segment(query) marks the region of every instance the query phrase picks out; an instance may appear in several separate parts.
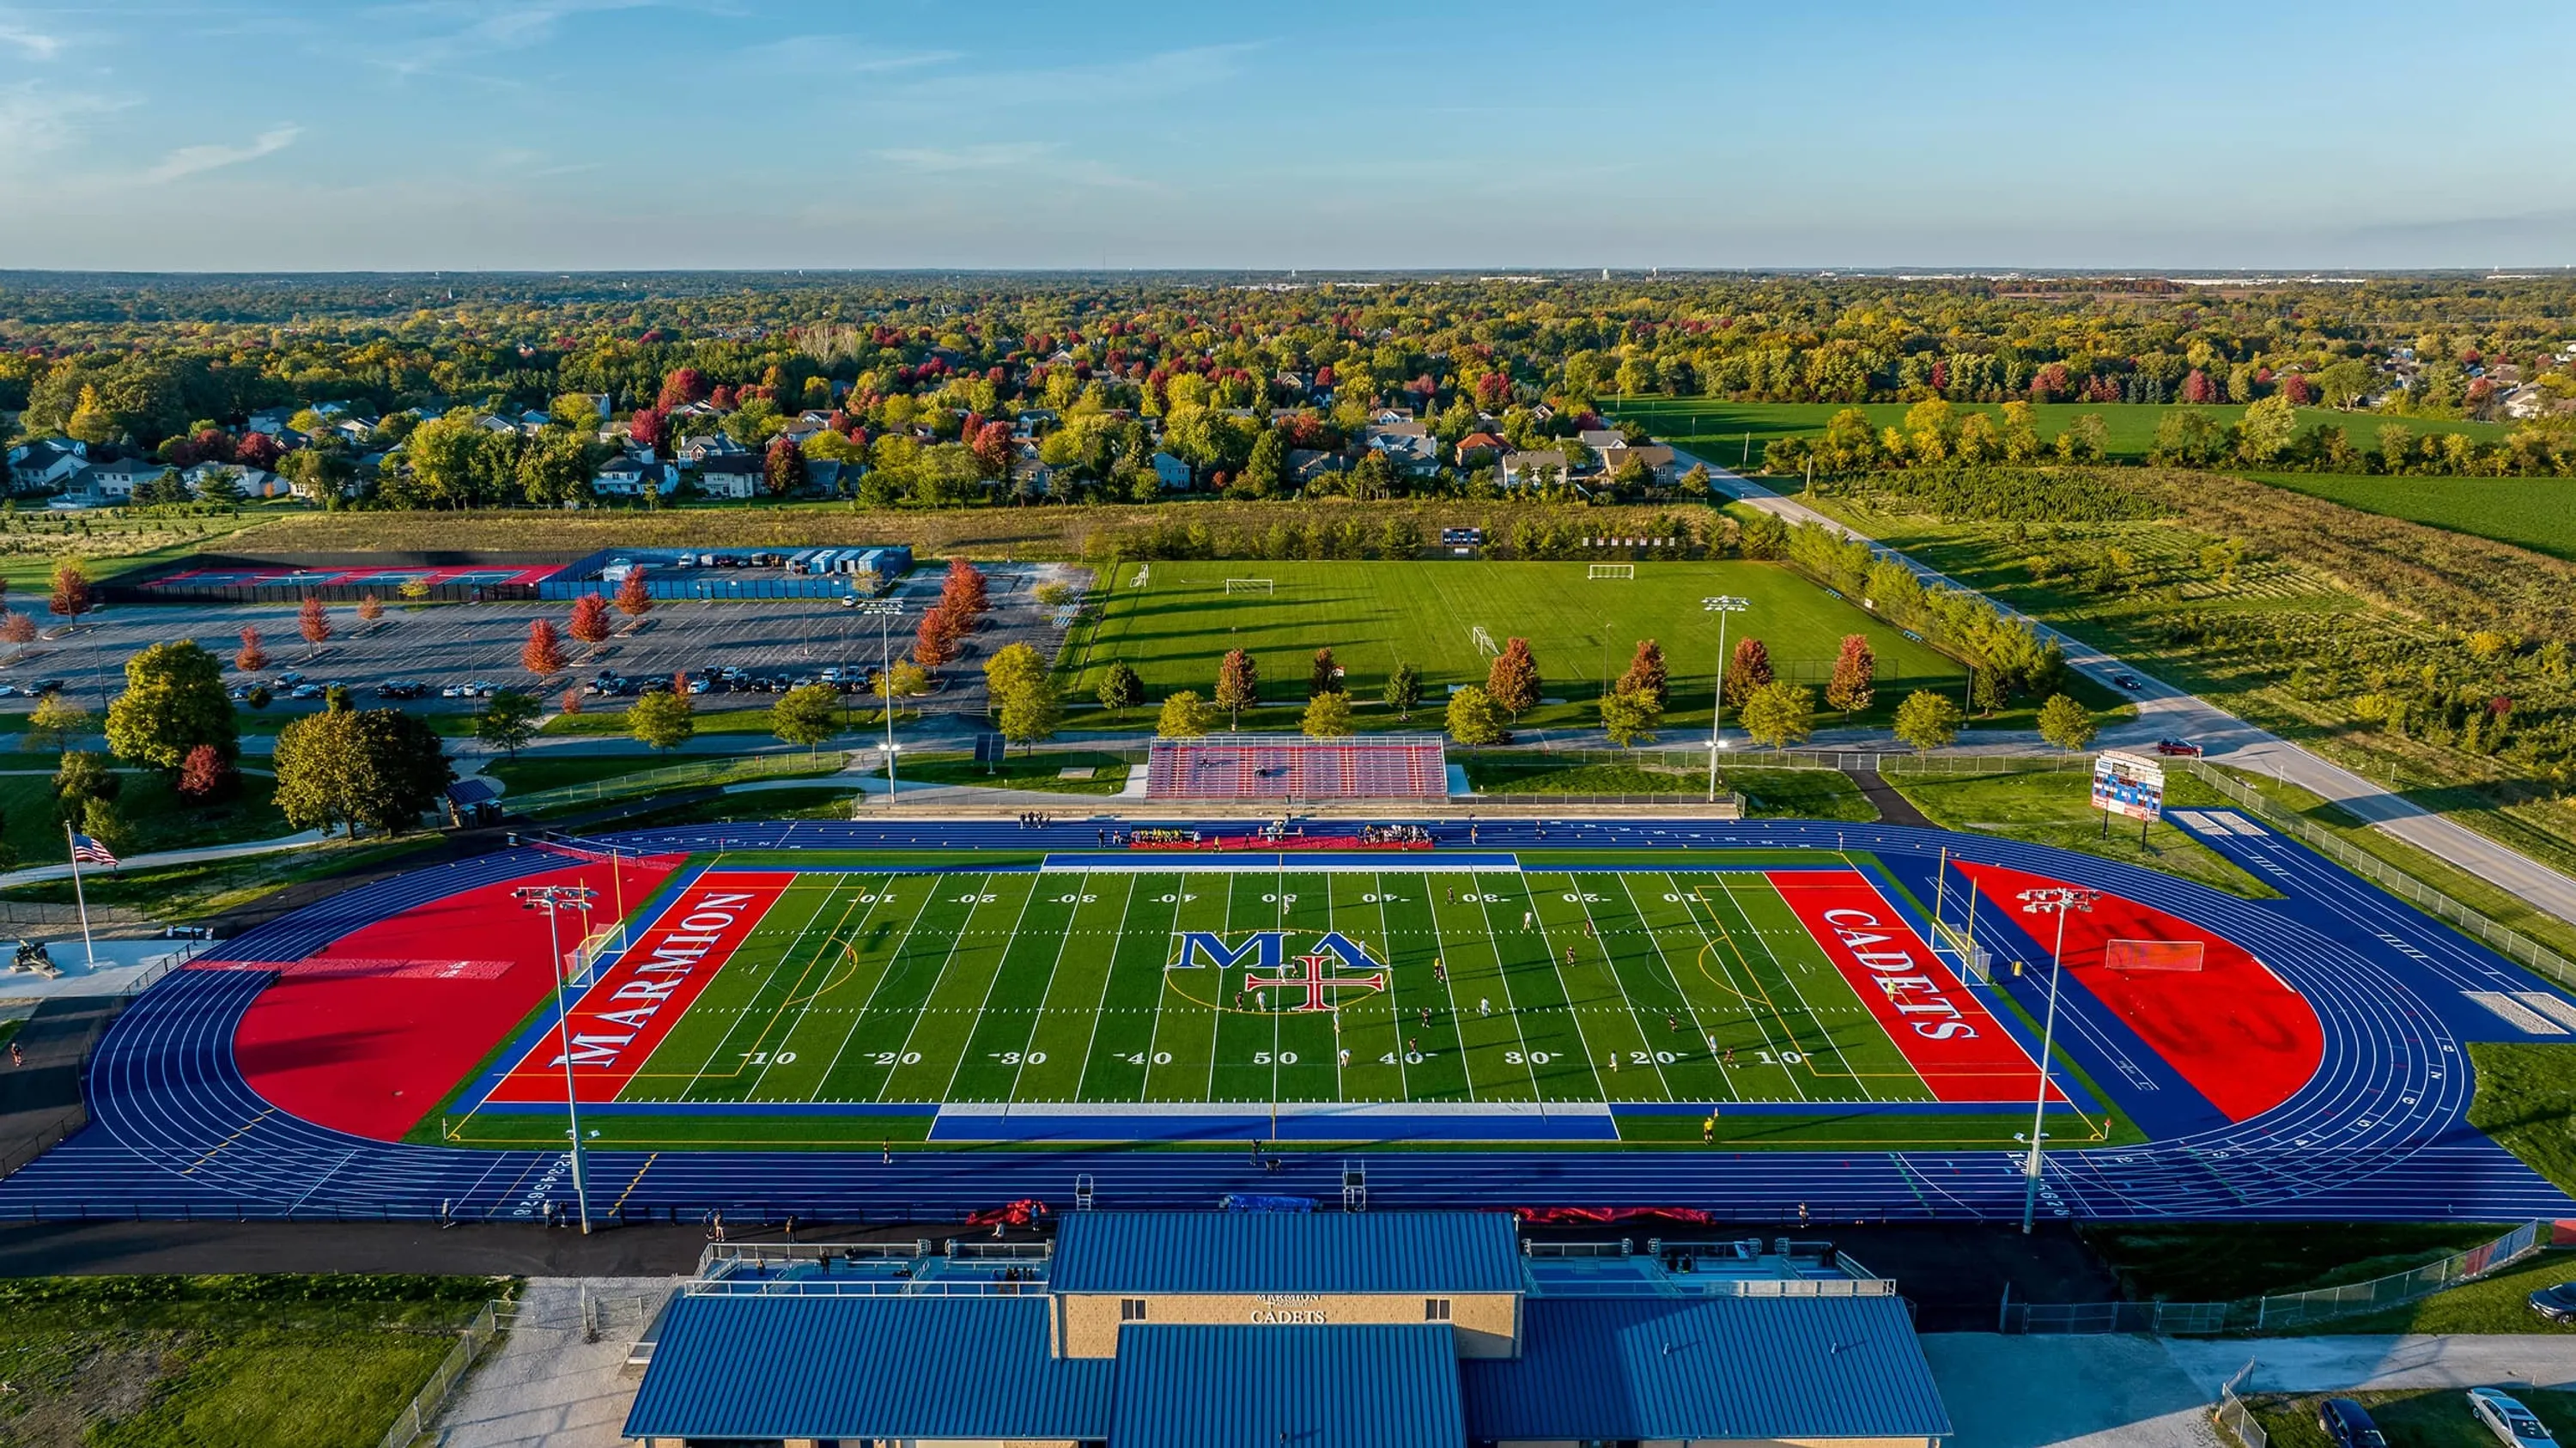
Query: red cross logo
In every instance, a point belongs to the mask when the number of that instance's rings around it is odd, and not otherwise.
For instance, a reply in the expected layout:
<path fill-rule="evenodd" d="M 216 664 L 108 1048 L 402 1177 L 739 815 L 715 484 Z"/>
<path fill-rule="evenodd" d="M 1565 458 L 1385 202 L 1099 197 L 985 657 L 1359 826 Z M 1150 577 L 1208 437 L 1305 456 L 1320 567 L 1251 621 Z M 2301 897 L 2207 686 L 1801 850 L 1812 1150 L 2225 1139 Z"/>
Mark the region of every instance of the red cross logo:
<path fill-rule="evenodd" d="M 1275 976 L 1263 976 L 1246 972 L 1247 988 L 1276 988 L 1303 987 L 1304 1001 L 1291 1009 L 1308 1012 L 1328 1011 L 1335 1008 L 1329 993 L 1342 988 L 1385 990 L 1388 976 L 1382 971 L 1336 976 L 1327 973 L 1337 957 L 1320 953 L 1293 957 L 1303 968 L 1302 974 L 1283 971 Z"/>

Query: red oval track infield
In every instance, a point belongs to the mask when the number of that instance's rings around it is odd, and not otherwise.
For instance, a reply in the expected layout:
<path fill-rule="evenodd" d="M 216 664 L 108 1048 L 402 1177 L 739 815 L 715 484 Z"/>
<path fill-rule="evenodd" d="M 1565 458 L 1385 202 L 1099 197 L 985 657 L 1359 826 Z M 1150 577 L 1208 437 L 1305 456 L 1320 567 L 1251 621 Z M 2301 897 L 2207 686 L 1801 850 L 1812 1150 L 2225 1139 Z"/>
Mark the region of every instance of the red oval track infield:
<path fill-rule="evenodd" d="M 613 925 L 616 898 L 607 863 L 579 865 L 464 891 L 365 926 L 300 962 L 224 962 L 233 969 L 277 969 L 280 978 L 256 998 L 235 1033 L 236 1056 L 252 1090 L 284 1112 L 330 1128 L 383 1140 L 398 1140 L 449 1095 L 551 992 L 545 915 L 519 906 L 510 892 L 530 884 L 583 884 L 601 892 L 594 927 Z M 673 856 L 631 860 L 621 869 L 623 897 L 631 910 L 642 906 L 681 861 Z M 565 916 L 563 943 L 568 951 L 580 941 L 580 915 Z"/>
<path fill-rule="evenodd" d="M 2311 1078 L 2322 1061 L 2322 1031 L 2313 1007 L 2250 953 L 2226 939 L 2159 910 L 2108 893 L 2100 895 L 2091 911 L 2068 914 L 2064 965 L 2073 977 L 2159 1053 L 2171 1067 L 2232 1121 L 2245 1120 L 2279 1105 Z M 2043 948 L 2054 941 L 2054 920 L 2019 914 L 2018 892 L 2062 882 L 2006 868 L 1962 863 L 1958 867 L 1976 883 L 1987 907 L 2013 916 Z M 2107 942 L 2116 939 L 2203 942 L 2204 960 L 2201 970 L 2123 970 L 2106 967 Z"/>

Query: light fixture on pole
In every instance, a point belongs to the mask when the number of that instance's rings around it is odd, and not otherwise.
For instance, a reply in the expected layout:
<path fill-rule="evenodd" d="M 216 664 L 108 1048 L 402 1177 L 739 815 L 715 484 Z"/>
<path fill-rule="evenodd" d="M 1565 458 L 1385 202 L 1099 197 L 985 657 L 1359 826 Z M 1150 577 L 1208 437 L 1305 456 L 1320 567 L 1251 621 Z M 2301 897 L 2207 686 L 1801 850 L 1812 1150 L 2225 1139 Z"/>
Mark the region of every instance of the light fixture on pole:
<path fill-rule="evenodd" d="M 2053 1032 L 2063 960 L 2067 914 L 2079 911 L 2090 912 L 2102 892 L 2083 887 L 2053 886 L 2020 891 L 2018 895 L 2023 913 L 2056 915 L 2057 926 L 2044 1019 L 2033 1120 L 2025 1163 L 2026 1189 L 2021 1231 L 2025 1236 L 2032 1232 L 2037 1192 L 2041 1177 L 2041 1153 L 2046 1096 L 2050 1086 L 2049 1063 L 2053 1048 Z"/>
<path fill-rule="evenodd" d="M 1728 616 L 1749 609 L 1749 600 L 1734 595 L 1703 598 L 1703 611 L 1718 613 L 1720 623 L 1717 681 L 1713 706 L 1708 783 L 1708 801 L 1713 804 L 1716 799 L 1718 772 L 1718 754 L 1724 747 L 1721 728 L 1723 696 L 1729 662 L 1726 646 Z"/>
<path fill-rule="evenodd" d="M 890 622 L 902 613 L 901 604 L 891 600 L 867 600 L 855 605 L 859 612 L 877 617 L 880 623 L 881 657 L 878 686 L 883 703 L 885 740 L 879 747 L 885 756 L 888 782 L 887 798 L 889 812 L 895 807 L 897 788 L 896 762 L 897 746 L 894 737 L 895 699 L 890 640 Z"/>
<path fill-rule="evenodd" d="M 525 886 L 512 891 L 524 908 L 544 912 L 549 922 L 550 958 L 558 1016 L 558 1040 L 565 1080 L 568 1132 L 571 1142 L 571 1162 L 580 1229 L 585 1236 L 590 1231 L 584 1162 L 569 1031 L 569 1011 L 566 997 L 564 956 L 560 948 L 559 915 L 565 909 L 580 911 L 586 922 L 599 893 L 587 886 Z"/>

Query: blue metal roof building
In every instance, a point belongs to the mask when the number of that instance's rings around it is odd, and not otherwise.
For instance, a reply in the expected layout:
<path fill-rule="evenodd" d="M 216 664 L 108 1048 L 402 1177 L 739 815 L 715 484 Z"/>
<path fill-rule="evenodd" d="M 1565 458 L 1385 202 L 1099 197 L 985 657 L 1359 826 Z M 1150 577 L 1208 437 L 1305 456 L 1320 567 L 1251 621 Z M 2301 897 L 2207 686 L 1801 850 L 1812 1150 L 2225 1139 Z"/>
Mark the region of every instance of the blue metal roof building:
<path fill-rule="evenodd" d="M 1063 1217 L 1050 1281 L 1060 1293 L 1321 1294 L 1514 1293 L 1523 1288 L 1515 1218 L 1506 1215 L 1466 1213 L 1318 1213 L 1086 1212 Z"/>
<path fill-rule="evenodd" d="M 1365 1444 L 1373 1448 L 1460 1448 L 1466 1438 L 1459 1393 L 1458 1362 L 1449 1332 L 1438 1324 L 1279 1327 L 1129 1325 L 1120 1334 L 1111 1442 L 1118 1448 L 1275 1448 L 1279 1445 Z"/>
<path fill-rule="evenodd" d="M 1637 1439 L 1656 1440 L 1829 1438 L 1934 1439 L 1953 1432 L 1902 1298 L 1876 1297 L 1532 1298 L 1525 1305 L 1527 1329 L 1521 1358 L 1469 1359 L 1459 1365 L 1468 1435 L 1479 1440 Z"/>

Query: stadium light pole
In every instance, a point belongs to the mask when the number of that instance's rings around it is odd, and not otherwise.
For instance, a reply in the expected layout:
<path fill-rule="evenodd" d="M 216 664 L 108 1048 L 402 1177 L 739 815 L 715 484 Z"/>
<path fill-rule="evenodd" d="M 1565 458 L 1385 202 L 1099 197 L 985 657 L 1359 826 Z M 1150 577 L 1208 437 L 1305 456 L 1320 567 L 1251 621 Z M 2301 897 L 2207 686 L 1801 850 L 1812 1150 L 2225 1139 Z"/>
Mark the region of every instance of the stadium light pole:
<path fill-rule="evenodd" d="M 565 992 L 565 972 L 559 937 L 559 914 L 564 909 L 579 910 L 587 919 L 599 892 L 588 886 L 525 886 L 512 892 L 525 908 L 542 911 L 548 919 L 552 971 L 558 1015 L 558 1038 L 565 1078 L 568 1130 L 571 1142 L 571 1161 L 580 1231 L 586 1236 L 591 1231 L 587 1205 L 586 1178 L 577 1108 L 577 1093 L 569 1041 L 569 1015 Z"/>
<path fill-rule="evenodd" d="M 891 600 L 869 600 L 857 605 L 859 612 L 877 617 L 880 623 L 881 651 L 879 686 L 883 701 L 885 740 L 880 747 L 886 758 L 888 777 L 888 808 L 890 813 L 896 806 L 897 784 L 896 762 L 897 750 L 894 734 L 895 699 L 891 669 L 890 628 L 892 619 L 901 615 L 901 604 Z"/>
<path fill-rule="evenodd" d="M 2082 887 L 2054 886 L 2020 891 L 2023 913 L 2056 915 L 2057 926 L 2044 1019 L 2033 1120 L 2025 1163 L 2026 1187 L 2021 1232 L 2028 1236 L 2033 1230 L 2036 1196 L 2041 1176 L 2041 1150 L 2046 1094 L 2050 1084 L 2049 1063 L 2053 1048 L 2053 1031 L 2061 976 L 2067 914 L 2079 911 L 2089 912 L 2101 892 Z"/>
<path fill-rule="evenodd" d="M 1719 751 L 1724 748 L 1721 729 L 1723 694 L 1729 660 L 1726 651 L 1726 637 L 1729 615 L 1749 609 L 1749 600 L 1734 595 L 1703 598 L 1703 611 L 1718 613 L 1720 621 L 1718 670 L 1713 706 L 1708 783 L 1708 802 L 1714 804 L 1716 795 Z"/>

